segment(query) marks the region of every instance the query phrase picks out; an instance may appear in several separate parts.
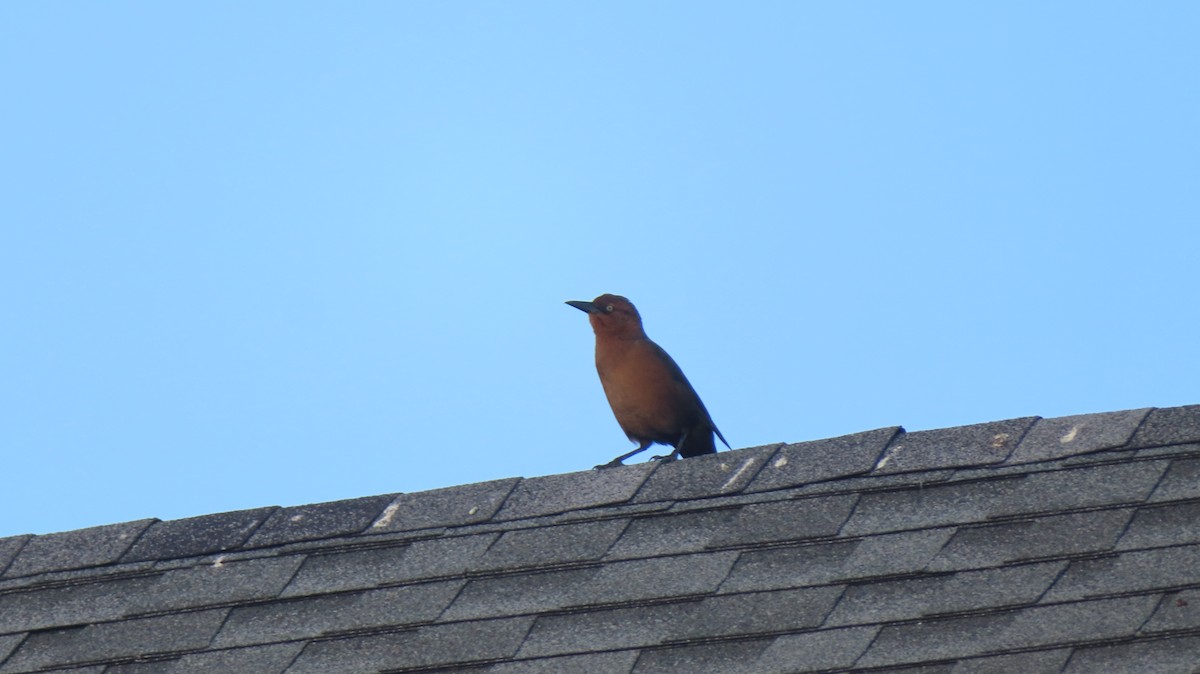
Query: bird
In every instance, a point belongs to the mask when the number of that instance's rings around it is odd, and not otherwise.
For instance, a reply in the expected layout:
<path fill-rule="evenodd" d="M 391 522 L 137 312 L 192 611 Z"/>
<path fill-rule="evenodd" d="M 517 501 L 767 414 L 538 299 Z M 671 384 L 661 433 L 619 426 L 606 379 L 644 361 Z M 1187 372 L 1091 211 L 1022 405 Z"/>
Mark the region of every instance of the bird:
<path fill-rule="evenodd" d="M 620 295 L 603 294 L 590 301 L 567 300 L 568 305 L 587 313 L 596 338 L 595 363 L 607 399 L 619 425 L 631 441 L 638 443 L 639 447 L 595 468 L 609 468 L 623 465 L 623 461 L 657 443 L 674 448 L 669 455 L 652 458 L 665 461 L 716 453 L 714 434 L 730 449 L 729 444 L 716 426 L 700 398 L 679 367 L 668 353 L 646 335 L 639 312 L 629 300 Z"/>

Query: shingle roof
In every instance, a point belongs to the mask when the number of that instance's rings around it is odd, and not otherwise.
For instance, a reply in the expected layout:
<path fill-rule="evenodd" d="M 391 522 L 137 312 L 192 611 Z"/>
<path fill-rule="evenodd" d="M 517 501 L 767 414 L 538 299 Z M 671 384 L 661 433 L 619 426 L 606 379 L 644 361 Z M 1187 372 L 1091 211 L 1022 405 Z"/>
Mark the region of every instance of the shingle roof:
<path fill-rule="evenodd" d="M 1200 672 L 1200 405 L 1043 419 L 1035 417 L 915 433 L 890 428 L 812 442 L 751 448 L 670 463 L 481 483 L 431 491 L 287 508 L 266 508 L 171 521 L 144 520 L 55 534 L 0 539 L 0 674 L 43 672 L 86 674 L 473 672 L 480 674 L 779 673 L 841 671 L 977 674 L 988 672 Z"/>

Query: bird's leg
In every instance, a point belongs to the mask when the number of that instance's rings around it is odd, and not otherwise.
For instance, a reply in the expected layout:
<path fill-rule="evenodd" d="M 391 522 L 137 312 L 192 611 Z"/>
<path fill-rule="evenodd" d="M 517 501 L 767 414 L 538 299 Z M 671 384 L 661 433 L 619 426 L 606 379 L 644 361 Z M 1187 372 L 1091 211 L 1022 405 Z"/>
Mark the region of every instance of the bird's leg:
<path fill-rule="evenodd" d="M 652 457 L 652 460 L 658 460 L 664 463 L 676 460 L 681 454 L 682 447 L 683 447 L 690 431 L 685 431 L 674 447 L 674 451 L 667 455 Z"/>
<path fill-rule="evenodd" d="M 594 469 L 601 469 L 622 466 L 624 460 L 647 449 L 652 443 L 653 441 L 645 440 L 635 449 L 614 459 L 608 463 L 595 466 Z"/>

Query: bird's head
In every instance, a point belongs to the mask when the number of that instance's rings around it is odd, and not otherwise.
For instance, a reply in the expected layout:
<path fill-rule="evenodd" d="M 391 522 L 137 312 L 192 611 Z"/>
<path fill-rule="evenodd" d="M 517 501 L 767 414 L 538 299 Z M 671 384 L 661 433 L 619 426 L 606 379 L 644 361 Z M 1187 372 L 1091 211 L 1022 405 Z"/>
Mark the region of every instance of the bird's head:
<path fill-rule="evenodd" d="M 640 316 L 637 310 L 629 300 L 622 296 L 610 294 L 603 294 L 591 301 L 568 301 L 567 304 L 587 313 L 596 336 L 609 336 L 619 338 L 636 338 L 643 337 L 644 333 Z"/>

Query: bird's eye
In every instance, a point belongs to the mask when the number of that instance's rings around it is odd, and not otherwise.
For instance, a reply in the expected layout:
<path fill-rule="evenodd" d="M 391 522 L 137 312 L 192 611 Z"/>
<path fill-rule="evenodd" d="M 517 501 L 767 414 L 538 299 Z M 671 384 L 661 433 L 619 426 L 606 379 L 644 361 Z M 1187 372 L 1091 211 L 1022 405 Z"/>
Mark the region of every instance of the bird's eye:
<path fill-rule="evenodd" d="M 605 307 L 605 311 L 608 313 L 612 313 L 614 310 L 614 306 L 610 304 Z"/>

